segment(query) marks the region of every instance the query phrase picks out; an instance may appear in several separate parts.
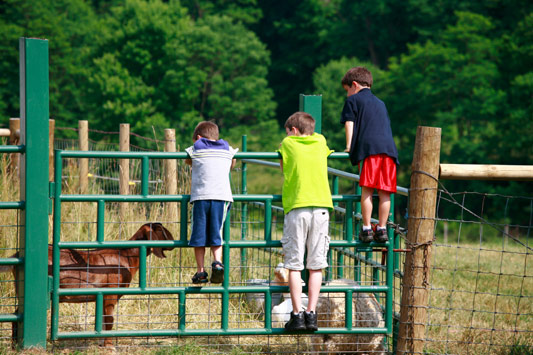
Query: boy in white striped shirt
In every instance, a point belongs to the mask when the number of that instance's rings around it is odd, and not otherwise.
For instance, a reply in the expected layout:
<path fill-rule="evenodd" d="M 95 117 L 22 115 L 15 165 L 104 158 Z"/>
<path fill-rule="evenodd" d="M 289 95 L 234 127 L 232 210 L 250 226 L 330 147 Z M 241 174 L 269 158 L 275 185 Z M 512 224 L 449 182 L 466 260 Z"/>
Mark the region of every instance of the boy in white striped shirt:
<path fill-rule="evenodd" d="M 197 271 L 191 280 L 195 284 L 208 283 L 208 274 L 204 268 L 205 248 L 209 246 L 213 256 L 211 283 L 222 283 L 224 276 L 224 266 L 222 262 L 222 230 L 227 213 L 233 201 L 229 177 L 230 170 L 234 167 L 236 160 L 232 158 L 239 150 L 229 146 L 228 142 L 219 138 L 219 128 L 214 122 L 204 121 L 198 124 L 193 133 L 193 146 L 187 148 L 186 151 L 190 158 L 186 159 L 186 163 L 192 166 L 191 189 L 191 197 L 190 201 L 193 205 L 192 220 L 192 230 L 189 243 L 194 249 L 197 266 Z"/>

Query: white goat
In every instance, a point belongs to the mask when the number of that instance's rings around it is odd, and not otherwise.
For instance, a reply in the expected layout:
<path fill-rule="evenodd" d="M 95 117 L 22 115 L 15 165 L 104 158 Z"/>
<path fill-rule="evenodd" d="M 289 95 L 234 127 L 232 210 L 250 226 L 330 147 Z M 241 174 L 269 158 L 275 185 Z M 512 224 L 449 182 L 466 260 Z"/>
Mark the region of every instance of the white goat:
<path fill-rule="evenodd" d="M 319 335 L 311 335 L 313 351 L 320 353 L 336 353 L 385 354 L 386 350 L 383 344 L 384 334 L 327 334 Z M 384 327 L 384 321 L 381 308 L 374 295 L 370 293 L 364 293 L 354 292 L 352 298 L 353 317 L 352 322 L 353 327 Z M 345 328 L 345 293 L 340 292 L 320 294 L 317 306 L 318 327 L 332 327 Z M 284 302 L 272 308 L 272 327 L 282 327 L 289 320 L 292 309 L 292 305 L 289 294 L 284 293 Z M 279 285 L 288 285 L 288 270 L 284 268 L 282 263 L 277 265 L 275 272 L 275 283 Z M 325 285 L 345 285 L 354 286 L 357 282 L 347 279 L 341 279 L 328 282 Z M 307 295 L 302 294 L 302 311 L 307 307 L 308 300 Z"/>
<path fill-rule="evenodd" d="M 312 349 L 317 352 L 324 353 L 340 353 L 385 354 L 386 350 L 383 344 L 385 334 L 324 334 L 322 335 L 313 335 L 312 340 Z M 353 327 L 384 327 L 384 321 L 381 307 L 373 294 L 354 292 L 352 298 L 352 323 Z M 321 293 L 317 304 L 318 324 L 319 327 L 345 327 L 345 293 L 338 292 L 336 293 Z M 327 282 L 326 285 L 347 285 L 351 286 L 356 285 L 356 281 L 345 279 L 340 279 Z"/>

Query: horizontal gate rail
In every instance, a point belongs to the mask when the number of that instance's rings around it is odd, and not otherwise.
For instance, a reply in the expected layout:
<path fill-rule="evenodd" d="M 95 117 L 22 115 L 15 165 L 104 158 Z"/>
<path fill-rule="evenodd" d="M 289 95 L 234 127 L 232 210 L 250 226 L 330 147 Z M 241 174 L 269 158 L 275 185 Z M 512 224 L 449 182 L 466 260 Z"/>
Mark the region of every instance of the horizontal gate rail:
<path fill-rule="evenodd" d="M 227 289 L 222 286 L 197 287 L 193 286 L 184 286 L 182 287 L 147 287 L 143 288 L 137 287 L 131 287 L 123 288 L 119 287 L 113 288 L 60 288 L 57 293 L 61 296 L 100 295 L 129 295 L 152 294 L 215 294 L 227 291 L 230 293 L 285 293 L 289 292 L 288 286 L 228 286 Z M 349 291 L 358 292 L 375 292 L 384 293 L 388 291 L 388 286 L 321 286 L 321 292 L 345 292 Z M 307 286 L 303 286 L 302 289 L 307 291 Z"/>
<path fill-rule="evenodd" d="M 0 209 L 17 209 L 21 210 L 24 209 L 25 205 L 24 201 L 10 201 L 6 202 L 0 202 Z"/>
<path fill-rule="evenodd" d="M 227 330 L 207 329 L 183 329 L 161 330 L 114 330 L 98 332 L 92 332 L 88 331 L 80 332 L 62 332 L 58 333 L 58 339 L 90 338 L 111 337 L 153 337 L 157 336 L 164 337 L 187 336 L 222 336 L 255 335 L 282 335 L 293 334 L 296 332 L 289 332 L 282 328 L 231 328 Z M 322 328 L 316 331 L 299 331 L 298 334 L 388 334 L 387 328 L 364 328 L 354 327 L 349 330 L 345 328 Z"/>
<path fill-rule="evenodd" d="M 25 146 L 23 145 L 3 145 L 1 146 L 0 147 L 0 153 L 24 153 L 25 151 Z"/>

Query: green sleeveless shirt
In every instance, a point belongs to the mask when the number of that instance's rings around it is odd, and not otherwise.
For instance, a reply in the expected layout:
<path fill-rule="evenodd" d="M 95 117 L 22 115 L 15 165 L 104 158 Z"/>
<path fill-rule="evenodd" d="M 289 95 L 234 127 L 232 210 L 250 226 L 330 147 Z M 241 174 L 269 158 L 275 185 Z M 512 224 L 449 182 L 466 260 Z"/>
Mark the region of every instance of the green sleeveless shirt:
<path fill-rule="evenodd" d="M 282 157 L 284 180 L 282 195 L 282 201 L 285 215 L 292 209 L 306 207 L 320 207 L 333 208 L 331 194 L 328 180 L 327 167 L 327 157 L 334 151 L 329 149 L 324 136 L 315 132 L 309 136 L 287 136 L 282 142 L 279 151 Z"/>

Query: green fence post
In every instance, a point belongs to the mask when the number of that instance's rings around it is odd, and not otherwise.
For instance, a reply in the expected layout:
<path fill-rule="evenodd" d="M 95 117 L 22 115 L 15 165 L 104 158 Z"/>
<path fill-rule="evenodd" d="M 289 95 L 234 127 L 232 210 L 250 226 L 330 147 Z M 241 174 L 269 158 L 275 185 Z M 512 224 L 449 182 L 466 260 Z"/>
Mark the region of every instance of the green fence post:
<path fill-rule="evenodd" d="M 389 240 L 393 240 L 394 249 L 399 249 L 400 247 L 399 238 L 395 238 L 394 231 L 393 229 L 389 228 L 388 237 L 389 235 Z M 394 223 L 395 221 L 394 217 L 395 205 L 395 194 L 391 194 L 391 216 L 390 220 Z M 398 270 L 399 268 L 399 257 L 398 253 L 394 253 L 394 263 L 393 270 Z"/>
<path fill-rule="evenodd" d="M 321 133 L 322 125 L 322 95 L 308 95 L 300 94 L 299 99 L 299 110 L 310 114 L 315 120 L 315 133 Z"/>
<path fill-rule="evenodd" d="M 358 183 L 357 182 L 355 186 L 356 194 L 359 198 L 356 202 L 355 210 L 356 214 L 362 215 L 361 214 L 362 211 L 361 206 L 361 201 L 360 203 L 362 190 Z M 354 268 L 355 266 L 354 274 L 355 272 L 355 281 L 358 283 L 362 282 L 361 281 L 361 271 L 362 263 L 361 263 L 359 258 L 356 258 L 354 264 L 355 262 Z M 360 231 L 362 223 L 362 221 L 358 221 L 355 225 L 355 235 L 358 239 Z M 357 255 L 360 255 L 359 251 L 357 251 Z"/>
<path fill-rule="evenodd" d="M 333 178 L 332 185 L 332 194 L 334 195 L 338 195 L 339 191 L 339 178 L 338 176 L 334 176 Z M 333 204 L 335 207 L 338 206 L 338 202 L 334 202 Z"/>
<path fill-rule="evenodd" d="M 223 251 L 224 279 L 222 283 L 223 289 L 221 299 L 222 304 L 221 321 L 221 326 L 222 330 L 227 331 L 229 327 L 229 299 L 230 257 L 231 250 L 229 245 L 231 238 L 231 212 L 232 211 L 228 210 L 226 218 L 224 222 L 223 229 Z"/>
<path fill-rule="evenodd" d="M 53 260 L 60 260 L 60 251 L 59 246 L 61 231 L 61 202 L 60 198 L 62 187 L 62 150 L 55 150 L 54 155 L 54 183 L 55 190 L 53 194 L 54 195 L 53 232 Z M 54 263 L 53 266 L 52 277 L 53 275 L 52 283 L 53 285 L 51 299 L 52 297 L 51 318 L 51 340 L 58 340 L 59 310 L 59 297 L 58 292 L 60 284 L 59 279 L 60 271 L 60 267 L 58 263 Z"/>
<path fill-rule="evenodd" d="M 105 217 L 105 201 L 100 199 L 97 203 L 97 241 L 101 243 L 104 242 L 104 233 L 105 227 L 104 229 Z"/>
<path fill-rule="evenodd" d="M 20 136 L 21 144 L 25 146 L 25 150 L 21 157 L 21 169 L 20 190 L 21 200 L 25 200 L 25 207 L 22 213 L 20 241 L 20 254 L 24 261 L 24 267 L 18 269 L 18 279 L 23 280 L 23 283 L 17 283 L 19 299 L 19 310 L 23 315 L 23 319 L 19 324 L 18 343 L 23 348 L 35 347 L 46 348 L 48 288 L 48 222 L 49 192 L 46 187 L 49 181 L 48 149 L 49 143 L 49 90 L 48 41 L 40 39 L 20 38 L 19 44 L 20 52 L 20 109 L 21 125 Z"/>
<path fill-rule="evenodd" d="M 247 209 L 248 205 L 245 201 L 241 201 L 241 218 L 242 222 L 241 227 L 241 240 L 246 240 L 247 232 Z M 245 280 L 248 278 L 247 271 L 247 248 L 241 248 L 241 280 Z M 242 160 L 241 183 L 241 193 L 246 196 L 247 193 L 247 164 Z M 243 134 L 242 139 L 242 151 L 245 152 L 247 151 L 247 136 Z"/>

